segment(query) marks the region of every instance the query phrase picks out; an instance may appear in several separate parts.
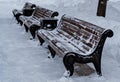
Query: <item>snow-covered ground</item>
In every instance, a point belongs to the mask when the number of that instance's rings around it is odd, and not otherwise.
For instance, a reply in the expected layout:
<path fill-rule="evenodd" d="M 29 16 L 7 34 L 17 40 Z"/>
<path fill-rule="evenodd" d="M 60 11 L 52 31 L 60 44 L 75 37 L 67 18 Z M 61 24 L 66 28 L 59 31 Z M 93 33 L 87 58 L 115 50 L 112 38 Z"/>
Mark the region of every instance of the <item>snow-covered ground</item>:
<path fill-rule="evenodd" d="M 119 82 L 120 80 L 120 31 L 120 0 L 109 0 L 108 3 L 107 9 L 107 13 L 105 18 L 101 17 L 97 17 L 96 15 L 98 0 L 43 0 L 0 0 L 0 82 Z M 64 14 L 71 15 L 78 18 L 82 19 L 97 25 L 108 29 L 112 29 L 114 31 L 114 35 L 112 38 L 108 38 L 106 42 L 103 50 L 102 61 L 102 70 L 103 76 L 99 78 L 95 72 L 87 76 L 80 76 L 75 72 L 72 77 L 68 78 L 64 78 L 62 74 L 66 71 L 63 65 L 62 58 L 61 58 L 57 56 L 53 59 L 47 59 L 48 51 L 44 44 L 43 46 L 39 46 L 39 43 L 37 39 L 35 41 L 29 40 L 30 34 L 25 32 L 24 28 L 17 24 L 12 14 L 12 10 L 16 8 L 17 9 L 21 9 L 26 1 L 32 2 L 43 7 L 49 8 L 49 9 L 58 11 L 60 14 L 59 19 Z M 95 68 L 91 65 L 93 69 Z"/>

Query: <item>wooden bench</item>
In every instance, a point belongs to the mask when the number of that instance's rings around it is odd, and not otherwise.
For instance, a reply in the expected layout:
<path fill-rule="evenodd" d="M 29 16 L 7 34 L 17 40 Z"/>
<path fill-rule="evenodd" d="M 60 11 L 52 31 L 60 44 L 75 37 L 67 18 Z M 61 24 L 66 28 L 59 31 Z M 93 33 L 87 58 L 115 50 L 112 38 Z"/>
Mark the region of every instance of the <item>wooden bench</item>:
<path fill-rule="evenodd" d="M 72 76 L 73 75 L 74 67 L 74 63 L 82 63 L 80 64 L 89 63 L 93 63 L 94 66 L 96 70 L 97 74 L 101 76 L 102 75 L 101 70 L 101 60 L 102 52 L 105 41 L 107 37 L 112 37 L 113 35 L 113 31 L 109 29 L 105 29 L 90 23 L 84 21 L 76 18 L 64 15 L 61 19 L 61 20 L 57 28 L 54 30 L 53 31 L 39 30 L 37 35 L 41 44 L 41 45 L 46 41 L 48 44 L 48 49 L 50 50 L 52 58 L 53 57 L 54 57 L 56 53 L 59 55 L 61 55 L 63 58 L 63 62 L 67 70 L 68 76 Z"/>
<path fill-rule="evenodd" d="M 14 16 L 18 22 L 19 24 L 19 16 L 22 15 L 27 16 L 31 16 L 36 6 L 36 5 L 29 2 L 26 2 L 23 8 L 21 9 L 23 10 L 19 10 L 15 9 L 12 11 Z"/>
<path fill-rule="evenodd" d="M 35 36 L 36 33 L 35 33 L 38 29 L 42 28 L 41 29 L 45 27 L 49 27 L 49 28 L 54 29 L 57 25 L 57 19 L 54 19 L 55 16 L 58 16 L 58 12 L 55 12 L 48 9 L 37 6 L 31 17 L 21 16 L 20 15 L 21 24 L 24 24 L 24 26 L 26 30 L 27 33 L 28 31 L 29 30 L 34 40 Z M 48 23 L 46 24 L 48 26 L 44 26 L 46 25 L 44 23 Z"/>

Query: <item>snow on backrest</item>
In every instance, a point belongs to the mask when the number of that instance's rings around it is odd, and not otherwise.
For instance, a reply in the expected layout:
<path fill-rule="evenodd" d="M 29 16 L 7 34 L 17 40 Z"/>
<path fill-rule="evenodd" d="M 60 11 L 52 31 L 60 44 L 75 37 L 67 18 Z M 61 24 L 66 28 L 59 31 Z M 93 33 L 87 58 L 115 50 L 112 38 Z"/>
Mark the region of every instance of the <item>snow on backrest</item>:
<path fill-rule="evenodd" d="M 98 45 L 98 41 L 99 42 L 102 35 L 105 29 L 100 27 L 84 21 L 79 19 L 66 16 L 63 16 L 61 20 L 60 26 L 59 30 L 60 29 L 65 32 L 69 34 L 71 37 L 72 35 L 72 37 L 71 41 L 74 42 L 74 46 L 75 45 L 79 48 L 80 48 L 81 51 L 86 54 L 93 51 L 96 47 Z"/>
<path fill-rule="evenodd" d="M 36 7 L 36 8 L 33 14 L 33 17 L 38 18 L 46 18 L 51 17 L 51 16 L 53 12 L 53 11 L 40 7 Z"/>

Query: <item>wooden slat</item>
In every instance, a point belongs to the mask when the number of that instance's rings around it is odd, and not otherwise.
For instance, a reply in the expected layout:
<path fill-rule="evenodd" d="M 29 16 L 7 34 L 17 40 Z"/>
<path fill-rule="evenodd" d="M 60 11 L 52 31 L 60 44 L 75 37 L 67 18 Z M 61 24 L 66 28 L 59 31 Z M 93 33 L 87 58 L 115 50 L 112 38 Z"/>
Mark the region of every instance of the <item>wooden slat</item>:
<path fill-rule="evenodd" d="M 43 8 L 39 7 L 38 6 L 35 10 L 34 14 L 33 15 L 34 17 L 41 18 L 46 18 L 51 17 L 51 16 L 53 12 L 53 11 Z"/>

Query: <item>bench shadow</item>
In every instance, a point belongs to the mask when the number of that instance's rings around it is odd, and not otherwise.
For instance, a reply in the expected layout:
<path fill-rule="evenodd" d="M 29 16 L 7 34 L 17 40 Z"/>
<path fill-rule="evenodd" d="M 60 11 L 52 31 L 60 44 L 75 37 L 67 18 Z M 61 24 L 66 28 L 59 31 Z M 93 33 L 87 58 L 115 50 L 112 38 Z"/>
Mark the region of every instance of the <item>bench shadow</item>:
<path fill-rule="evenodd" d="M 86 64 L 80 64 L 76 63 L 75 66 L 74 70 L 74 74 L 78 76 L 88 76 L 93 73 L 95 73 L 95 70 L 93 68 Z"/>

